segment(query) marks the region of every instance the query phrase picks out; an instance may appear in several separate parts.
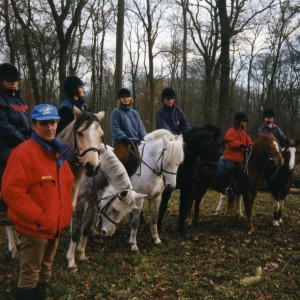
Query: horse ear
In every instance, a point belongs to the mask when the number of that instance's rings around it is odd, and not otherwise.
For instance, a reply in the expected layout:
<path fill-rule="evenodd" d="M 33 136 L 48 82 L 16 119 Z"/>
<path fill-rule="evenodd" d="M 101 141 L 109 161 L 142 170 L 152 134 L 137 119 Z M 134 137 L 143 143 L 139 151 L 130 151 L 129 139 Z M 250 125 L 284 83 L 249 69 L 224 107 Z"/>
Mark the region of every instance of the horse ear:
<path fill-rule="evenodd" d="M 176 136 L 175 135 L 175 139 L 178 141 L 183 142 L 183 135 L 181 134 Z"/>
<path fill-rule="evenodd" d="M 99 120 L 99 121 L 103 121 L 102 120 L 105 116 L 105 111 L 101 111 L 97 113 L 96 116 Z"/>
<path fill-rule="evenodd" d="M 82 114 L 82 113 L 80 109 L 79 109 L 75 106 L 74 105 L 73 111 L 77 118 L 78 117 Z"/>

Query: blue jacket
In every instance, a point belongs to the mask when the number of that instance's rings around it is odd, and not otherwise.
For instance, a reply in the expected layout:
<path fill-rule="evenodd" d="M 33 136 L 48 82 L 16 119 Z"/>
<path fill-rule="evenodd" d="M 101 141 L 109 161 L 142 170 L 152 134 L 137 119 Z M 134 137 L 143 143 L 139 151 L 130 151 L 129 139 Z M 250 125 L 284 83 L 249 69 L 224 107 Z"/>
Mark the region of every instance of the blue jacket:
<path fill-rule="evenodd" d="M 173 133 L 174 134 L 181 134 L 191 128 L 191 127 L 187 119 L 187 118 L 183 112 L 178 106 L 174 105 L 170 107 L 164 104 L 158 111 L 157 114 L 157 128 L 160 129 L 165 129 Z"/>
<path fill-rule="evenodd" d="M 259 128 L 258 133 L 260 137 L 262 134 L 263 133 L 267 134 L 271 134 L 276 138 L 279 143 L 280 148 L 281 147 L 285 147 L 286 145 L 286 139 L 287 139 L 285 135 L 281 129 L 276 125 L 273 122 L 272 127 L 270 127 L 265 124 L 264 124 Z"/>
<path fill-rule="evenodd" d="M 0 90 L 0 187 L 3 173 L 7 161 L 10 154 L 11 150 L 21 143 L 29 138 L 31 134 L 30 121 L 30 116 L 28 111 L 28 107 L 23 99 L 18 95 L 11 97 L 4 94 Z"/>
<path fill-rule="evenodd" d="M 58 112 L 61 119 L 60 120 L 58 124 L 57 130 L 57 134 L 59 133 L 66 127 L 74 120 L 74 116 L 73 107 L 76 106 L 79 110 L 84 111 L 88 110 L 89 109 L 88 105 L 85 101 L 84 99 L 80 98 L 79 100 L 75 100 L 71 97 L 66 99 L 59 105 Z"/>
<path fill-rule="evenodd" d="M 113 146 L 118 142 L 126 138 L 135 141 L 140 141 L 144 139 L 144 137 L 147 133 L 138 112 L 129 106 L 123 106 L 114 109 L 111 114 L 110 121 L 112 133 L 112 142 Z"/>

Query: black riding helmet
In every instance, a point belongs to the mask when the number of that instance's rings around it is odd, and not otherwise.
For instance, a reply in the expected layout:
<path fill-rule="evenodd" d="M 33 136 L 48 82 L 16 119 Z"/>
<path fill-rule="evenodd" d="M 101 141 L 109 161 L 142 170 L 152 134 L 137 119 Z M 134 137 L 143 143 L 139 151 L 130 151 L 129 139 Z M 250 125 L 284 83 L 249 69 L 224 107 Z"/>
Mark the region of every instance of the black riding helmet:
<path fill-rule="evenodd" d="M 176 97 L 176 93 L 174 89 L 170 87 L 167 87 L 163 89 L 161 93 L 161 98 L 163 102 L 163 99 L 175 99 Z"/>
<path fill-rule="evenodd" d="M 13 64 L 7 63 L 2 63 L 0 66 L 0 78 L 1 82 L 3 80 L 12 81 L 16 81 L 20 80 L 20 74 L 18 70 Z"/>
<path fill-rule="evenodd" d="M 265 110 L 263 114 L 263 119 L 267 117 L 272 118 L 274 118 L 275 114 L 273 109 L 268 108 L 268 109 Z"/>
<path fill-rule="evenodd" d="M 237 125 L 242 121 L 248 121 L 248 119 L 246 115 L 247 114 L 241 113 L 243 112 L 239 112 L 235 114 L 234 119 L 234 124 L 238 124 Z"/>
<path fill-rule="evenodd" d="M 82 80 L 76 76 L 68 76 L 64 81 L 63 85 L 63 89 L 66 96 L 69 97 L 73 97 L 75 94 L 75 89 L 77 89 L 79 87 L 84 86 L 84 84 Z"/>

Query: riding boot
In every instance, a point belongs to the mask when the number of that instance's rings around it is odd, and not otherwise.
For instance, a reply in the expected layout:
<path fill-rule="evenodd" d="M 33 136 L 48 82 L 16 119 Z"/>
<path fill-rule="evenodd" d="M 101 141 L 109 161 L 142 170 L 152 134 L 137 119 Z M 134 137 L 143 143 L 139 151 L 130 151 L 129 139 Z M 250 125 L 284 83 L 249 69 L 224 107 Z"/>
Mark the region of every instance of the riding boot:
<path fill-rule="evenodd" d="M 33 296 L 33 300 L 46 300 L 47 283 L 38 283 L 35 289 L 34 290 Z"/>
<path fill-rule="evenodd" d="M 14 299 L 19 300 L 31 300 L 35 299 L 34 296 L 34 289 L 30 289 L 22 288 L 17 287 L 16 292 L 16 298 Z"/>

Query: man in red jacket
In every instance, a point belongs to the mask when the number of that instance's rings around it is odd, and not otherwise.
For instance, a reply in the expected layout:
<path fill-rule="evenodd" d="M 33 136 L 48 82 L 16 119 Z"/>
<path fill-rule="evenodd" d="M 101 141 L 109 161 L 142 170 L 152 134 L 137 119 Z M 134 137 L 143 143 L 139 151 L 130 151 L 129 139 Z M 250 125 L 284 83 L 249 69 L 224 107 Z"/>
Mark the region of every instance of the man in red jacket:
<path fill-rule="evenodd" d="M 252 140 L 248 134 L 246 126 L 248 121 L 247 117 L 244 113 L 240 112 L 234 115 L 234 123 L 232 127 L 228 129 L 225 135 L 225 145 L 223 161 L 225 170 L 224 178 L 223 183 L 224 187 L 223 194 L 232 194 L 231 185 L 233 178 L 238 179 L 241 175 L 243 171 L 244 165 L 245 155 L 250 149 L 253 144 Z"/>
<path fill-rule="evenodd" d="M 51 269 L 58 243 L 60 232 L 71 222 L 72 210 L 71 195 L 73 180 L 73 175 L 66 160 L 73 150 L 55 137 L 59 116 L 56 108 L 48 104 L 42 104 L 33 108 L 31 115 L 31 126 L 33 130 L 31 138 L 19 145 L 12 151 L 3 175 L 2 186 L 2 195 L 8 207 L 8 213 L 11 220 L 15 223 L 18 236 L 20 240 L 20 268 L 19 279 L 16 294 L 16 299 L 46 299 L 46 286 L 51 276 Z"/>

